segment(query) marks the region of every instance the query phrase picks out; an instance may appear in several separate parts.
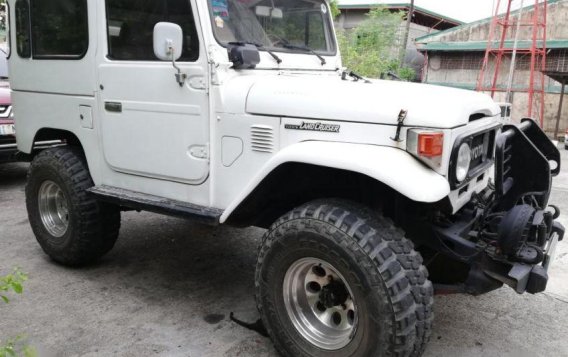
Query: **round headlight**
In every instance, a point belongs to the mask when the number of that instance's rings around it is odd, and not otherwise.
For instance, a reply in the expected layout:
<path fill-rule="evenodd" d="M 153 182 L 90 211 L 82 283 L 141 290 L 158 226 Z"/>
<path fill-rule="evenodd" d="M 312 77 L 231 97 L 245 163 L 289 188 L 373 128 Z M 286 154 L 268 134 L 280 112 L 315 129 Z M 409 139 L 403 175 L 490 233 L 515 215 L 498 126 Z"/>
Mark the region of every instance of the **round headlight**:
<path fill-rule="evenodd" d="M 466 179 L 467 175 L 469 171 L 471 158 L 471 151 L 470 147 L 467 143 L 463 143 L 460 147 L 458 153 L 456 168 L 456 178 L 459 183 Z"/>

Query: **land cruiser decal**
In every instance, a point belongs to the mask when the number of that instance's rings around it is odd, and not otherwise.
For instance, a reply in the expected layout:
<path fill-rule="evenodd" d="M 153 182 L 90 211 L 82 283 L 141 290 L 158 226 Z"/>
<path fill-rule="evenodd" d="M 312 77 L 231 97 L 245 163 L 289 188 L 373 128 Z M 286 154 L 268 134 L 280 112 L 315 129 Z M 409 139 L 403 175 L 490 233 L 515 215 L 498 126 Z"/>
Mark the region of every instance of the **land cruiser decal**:
<path fill-rule="evenodd" d="M 339 133 L 340 129 L 340 125 L 328 124 L 323 123 L 319 122 L 303 122 L 299 125 L 293 124 L 286 124 L 284 129 L 298 130 L 317 131 L 326 132 Z"/>

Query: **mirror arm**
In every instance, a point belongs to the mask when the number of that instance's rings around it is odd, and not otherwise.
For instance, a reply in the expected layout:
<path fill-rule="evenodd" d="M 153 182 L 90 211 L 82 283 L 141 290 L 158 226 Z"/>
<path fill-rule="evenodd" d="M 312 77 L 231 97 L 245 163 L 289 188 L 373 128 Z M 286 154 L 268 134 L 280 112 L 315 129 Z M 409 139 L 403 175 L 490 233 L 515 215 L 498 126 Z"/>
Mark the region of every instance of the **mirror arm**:
<path fill-rule="evenodd" d="M 176 80 L 180 86 L 181 88 L 184 84 L 187 79 L 187 74 L 183 73 L 180 67 L 177 65 L 175 57 L 175 51 L 173 47 L 173 41 L 169 40 L 167 42 L 168 52 L 171 54 L 172 58 L 172 64 L 177 73 L 175 74 Z"/>

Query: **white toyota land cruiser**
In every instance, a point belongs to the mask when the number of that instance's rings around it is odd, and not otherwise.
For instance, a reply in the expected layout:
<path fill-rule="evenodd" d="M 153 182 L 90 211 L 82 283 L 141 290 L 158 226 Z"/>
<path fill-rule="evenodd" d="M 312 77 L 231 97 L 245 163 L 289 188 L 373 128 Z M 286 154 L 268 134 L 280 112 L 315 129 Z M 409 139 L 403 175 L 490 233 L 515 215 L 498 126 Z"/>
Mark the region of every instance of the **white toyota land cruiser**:
<path fill-rule="evenodd" d="M 73 267 L 93 262 L 113 248 L 119 232 L 121 211 L 133 209 L 165 213 L 214 225 L 257 226 L 268 229 L 260 247 L 256 275 L 256 298 L 262 319 L 279 352 L 288 356 L 420 356 L 431 334 L 433 292 L 482 294 L 507 284 L 519 293 L 544 291 L 555 242 L 563 238 L 564 228 L 554 221 L 560 211 L 548 205 L 552 177 L 560 171 L 559 152 L 534 122 L 527 118 L 518 125 L 500 127 L 500 108 L 488 96 L 468 91 L 399 82 L 367 80 L 343 70 L 327 2 L 315 0 L 9 0 L 12 86 L 19 148 L 31 161 L 26 197 L 30 223 L 40 245 L 53 260 Z M 46 150 L 37 150 L 34 142 L 63 139 L 66 145 Z"/>

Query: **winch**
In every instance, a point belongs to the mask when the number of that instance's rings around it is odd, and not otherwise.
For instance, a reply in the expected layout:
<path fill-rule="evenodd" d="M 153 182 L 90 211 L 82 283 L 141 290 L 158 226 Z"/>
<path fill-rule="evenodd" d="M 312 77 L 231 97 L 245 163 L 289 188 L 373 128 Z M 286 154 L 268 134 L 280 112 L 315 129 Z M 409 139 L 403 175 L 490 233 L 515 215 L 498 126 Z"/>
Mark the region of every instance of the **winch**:
<path fill-rule="evenodd" d="M 510 260 L 530 264 L 537 264 L 543 261 L 544 257 L 544 248 L 552 229 L 553 215 L 552 211 L 538 210 L 527 204 L 523 204 L 515 206 L 503 216 L 498 229 L 498 246 L 502 254 L 507 256 Z"/>

